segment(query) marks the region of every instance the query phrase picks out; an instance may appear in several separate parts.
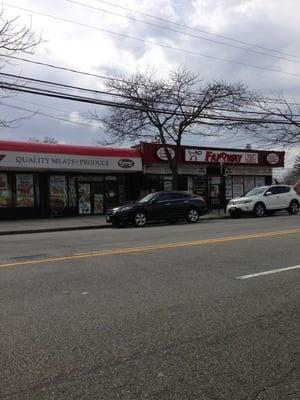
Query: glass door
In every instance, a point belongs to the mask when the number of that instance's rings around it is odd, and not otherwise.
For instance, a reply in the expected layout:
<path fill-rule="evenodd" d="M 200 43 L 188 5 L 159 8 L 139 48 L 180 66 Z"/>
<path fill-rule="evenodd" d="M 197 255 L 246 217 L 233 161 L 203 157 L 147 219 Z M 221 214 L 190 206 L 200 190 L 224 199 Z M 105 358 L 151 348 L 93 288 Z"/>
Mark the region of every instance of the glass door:
<path fill-rule="evenodd" d="M 108 209 L 116 206 L 119 205 L 119 195 L 118 181 L 118 177 L 116 176 L 106 176 L 105 179 L 105 189 L 106 205 L 106 209 Z"/>
<path fill-rule="evenodd" d="M 104 185 L 103 181 L 98 181 L 100 182 L 93 182 L 92 187 L 92 214 L 103 214 L 104 212 Z"/>
<path fill-rule="evenodd" d="M 91 205 L 91 183 L 83 182 L 78 182 L 79 205 L 79 214 L 82 215 L 90 215 L 92 210 Z"/>

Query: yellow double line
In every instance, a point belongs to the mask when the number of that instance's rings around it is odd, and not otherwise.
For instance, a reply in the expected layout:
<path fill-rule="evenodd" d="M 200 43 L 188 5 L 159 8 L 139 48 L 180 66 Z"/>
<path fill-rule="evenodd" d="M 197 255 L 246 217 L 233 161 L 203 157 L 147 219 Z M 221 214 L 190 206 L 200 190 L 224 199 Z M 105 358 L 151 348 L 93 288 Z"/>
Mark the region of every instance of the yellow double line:
<path fill-rule="evenodd" d="M 298 229 L 293 229 L 280 231 L 262 232 L 251 234 L 233 236 L 229 236 L 191 241 L 179 242 L 158 244 L 124 248 L 94 251 L 79 253 L 68 256 L 54 257 L 32 260 L 27 260 L 0 264 L 0 268 L 4 268 L 28 265 L 42 264 L 47 263 L 63 261 L 68 261 L 92 257 L 97 257 L 123 254 L 145 252 L 149 251 L 196 246 L 210 244 L 223 243 L 243 240 L 279 236 L 283 236 L 300 233 L 300 228 Z"/>

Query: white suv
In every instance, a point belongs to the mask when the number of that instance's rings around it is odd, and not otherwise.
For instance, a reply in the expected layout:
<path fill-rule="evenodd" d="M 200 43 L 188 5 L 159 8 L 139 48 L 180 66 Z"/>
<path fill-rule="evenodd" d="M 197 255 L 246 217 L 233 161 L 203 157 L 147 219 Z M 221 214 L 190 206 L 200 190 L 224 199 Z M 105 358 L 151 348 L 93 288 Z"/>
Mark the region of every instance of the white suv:
<path fill-rule="evenodd" d="M 262 217 L 266 215 L 271 215 L 276 211 L 287 210 L 292 216 L 299 213 L 300 198 L 295 191 L 292 186 L 284 185 L 275 185 L 273 186 L 268 186 L 258 187 L 251 190 L 242 197 L 230 200 L 227 206 L 227 212 L 233 217 L 239 216 L 240 214 L 247 213 L 253 213 L 254 216 L 258 217 Z"/>

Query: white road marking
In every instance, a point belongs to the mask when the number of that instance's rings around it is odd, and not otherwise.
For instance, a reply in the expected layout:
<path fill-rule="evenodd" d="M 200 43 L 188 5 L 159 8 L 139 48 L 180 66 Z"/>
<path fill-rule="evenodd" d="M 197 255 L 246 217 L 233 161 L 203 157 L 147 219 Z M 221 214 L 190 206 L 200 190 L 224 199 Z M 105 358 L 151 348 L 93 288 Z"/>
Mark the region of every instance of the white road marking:
<path fill-rule="evenodd" d="M 295 265 L 297 266 L 294 266 L 283 268 L 273 270 L 265 271 L 263 272 L 246 275 L 236 277 L 236 279 L 238 279 L 242 280 L 256 277 L 266 275 L 278 273 L 283 272 L 300 268 L 300 265 Z"/>

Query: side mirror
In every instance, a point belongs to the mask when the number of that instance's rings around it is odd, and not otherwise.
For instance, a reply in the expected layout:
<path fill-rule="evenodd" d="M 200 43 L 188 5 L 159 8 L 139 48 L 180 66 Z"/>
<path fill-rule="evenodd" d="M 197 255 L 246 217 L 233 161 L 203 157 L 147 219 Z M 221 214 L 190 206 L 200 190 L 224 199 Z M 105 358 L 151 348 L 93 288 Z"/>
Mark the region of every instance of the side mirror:
<path fill-rule="evenodd" d="M 273 194 L 272 193 L 271 191 L 267 191 L 265 194 L 265 196 L 269 196 Z"/>

